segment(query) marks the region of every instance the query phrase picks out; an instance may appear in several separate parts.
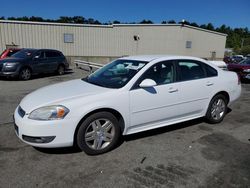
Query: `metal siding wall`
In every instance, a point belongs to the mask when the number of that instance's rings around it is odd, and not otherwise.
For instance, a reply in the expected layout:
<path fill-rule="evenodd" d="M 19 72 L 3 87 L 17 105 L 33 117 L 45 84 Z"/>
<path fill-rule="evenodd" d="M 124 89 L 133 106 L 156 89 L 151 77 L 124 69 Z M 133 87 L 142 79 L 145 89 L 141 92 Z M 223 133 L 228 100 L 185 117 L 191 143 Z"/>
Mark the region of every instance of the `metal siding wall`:
<path fill-rule="evenodd" d="M 211 52 L 216 51 L 217 58 L 222 58 L 224 54 L 226 36 L 220 35 L 186 27 L 176 26 L 163 26 L 151 25 L 144 26 L 140 25 L 130 26 L 120 25 L 95 27 L 91 26 L 79 26 L 57 25 L 40 24 L 8 23 L 0 22 L 0 50 L 3 51 L 6 44 L 10 44 L 13 42 L 23 48 L 51 48 L 60 50 L 67 56 L 99 56 L 110 57 L 141 54 L 165 54 L 188 55 L 203 57 L 211 57 Z M 72 33 L 74 36 L 74 43 L 64 43 L 64 33 Z M 192 49 L 186 49 L 186 41 L 188 40 L 192 41 Z M 133 36 L 135 35 L 140 35 L 140 41 L 134 41 Z"/>

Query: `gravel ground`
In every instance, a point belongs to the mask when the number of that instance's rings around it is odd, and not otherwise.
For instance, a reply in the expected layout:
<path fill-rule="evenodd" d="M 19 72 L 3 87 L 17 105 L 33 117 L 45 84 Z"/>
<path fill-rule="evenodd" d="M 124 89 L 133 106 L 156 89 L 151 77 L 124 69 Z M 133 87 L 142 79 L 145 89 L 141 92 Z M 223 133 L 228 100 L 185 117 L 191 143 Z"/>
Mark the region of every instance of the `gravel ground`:
<path fill-rule="evenodd" d="M 18 139 L 14 132 L 12 117 L 14 110 L 22 98 L 27 94 L 36 89 L 46 85 L 82 77 L 88 73 L 81 70 L 73 69 L 73 71 L 63 76 L 48 75 L 36 77 L 29 81 L 23 81 L 0 79 L 0 187 L 90 187 L 185 187 L 223 187 L 227 188 L 234 187 L 250 187 L 250 104 L 250 84 L 242 84 L 242 95 L 240 99 L 231 106 L 231 110 L 222 123 L 215 125 L 210 125 L 199 119 L 154 130 L 128 136 L 125 137 L 123 142 L 114 150 L 108 153 L 97 156 L 89 156 L 72 148 L 48 149 L 37 149 L 25 144 Z"/>

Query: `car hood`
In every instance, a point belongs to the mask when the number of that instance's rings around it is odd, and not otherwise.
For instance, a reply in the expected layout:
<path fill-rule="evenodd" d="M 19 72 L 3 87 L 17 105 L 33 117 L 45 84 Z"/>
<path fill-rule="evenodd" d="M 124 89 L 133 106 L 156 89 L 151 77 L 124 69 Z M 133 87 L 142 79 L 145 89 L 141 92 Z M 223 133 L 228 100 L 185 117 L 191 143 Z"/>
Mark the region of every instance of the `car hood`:
<path fill-rule="evenodd" d="M 102 87 L 91 84 L 84 81 L 80 79 L 76 79 L 78 80 L 74 80 L 61 83 L 48 86 L 39 89 L 29 94 L 21 101 L 20 106 L 27 112 L 25 113 L 29 113 L 35 109 L 36 109 L 43 106 L 55 105 L 59 105 L 64 101 L 80 97 L 86 97 L 84 96 L 94 95 L 106 92 L 113 90 L 111 89 Z"/>

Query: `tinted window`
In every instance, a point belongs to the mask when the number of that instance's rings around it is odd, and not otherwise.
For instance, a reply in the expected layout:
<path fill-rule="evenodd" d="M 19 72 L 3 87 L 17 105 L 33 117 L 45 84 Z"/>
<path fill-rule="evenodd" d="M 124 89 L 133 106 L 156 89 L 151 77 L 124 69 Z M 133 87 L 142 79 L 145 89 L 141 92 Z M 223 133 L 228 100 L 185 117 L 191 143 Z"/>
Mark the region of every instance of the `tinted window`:
<path fill-rule="evenodd" d="M 249 66 L 250 62 L 250 59 L 247 59 L 242 61 L 241 60 L 240 64 L 248 64 Z"/>
<path fill-rule="evenodd" d="M 59 57 L 62 55 L 58 52 L 54 51 L 46 51 L 46 57 L 50 58 L 55 57 Z"/>
<path fill-rule="evenodd" d="M 40 51 L 36 53 L 35 53 L 34 57 L 38 56 L 39 59 L 41 59 L 45 58 L 45 52 L 44 51 Z"/>
<path fill-rule="evenodd" d="M 34 52 L 35 54 L 36 50 L 28 49 L 25 49 L 21 50 L 13 54 L 12 57 L 20 58 L 24 58 L 31 57 L 33 54 Z"/>
<path fill-rule="evenodd" d="M 139 79 L 136 83 L 134 87 L 132 88 L 139 88 L 139 84 L 145 79 L 151 79 L 155 81 L 157 85 L 167 84 L 170 83 L 174 82 L 175 78 L 175 72 L 174 65 L 172 61 L 164 61 L 166 62 L 161 62 L 156 64 L 151 67 L 146 71 L 145 72 Z"/>
<path fill-rule="evenodd" d="M 204 70 L 201 64 L 201 63 L 194 61 L 185 60 L 182 60 L 178 61 L 179 79 L 179 81 L 185 81 L 189 80 L 200 79 L 206 77 L 205 71 Z"/>
<path fill-rule="evenodd" d="M 206 64 L 204 64 L 205 69 L 207 74 L 207 77 L 213 77 L 218 75 L 217 70 L 210 66 Z"/>

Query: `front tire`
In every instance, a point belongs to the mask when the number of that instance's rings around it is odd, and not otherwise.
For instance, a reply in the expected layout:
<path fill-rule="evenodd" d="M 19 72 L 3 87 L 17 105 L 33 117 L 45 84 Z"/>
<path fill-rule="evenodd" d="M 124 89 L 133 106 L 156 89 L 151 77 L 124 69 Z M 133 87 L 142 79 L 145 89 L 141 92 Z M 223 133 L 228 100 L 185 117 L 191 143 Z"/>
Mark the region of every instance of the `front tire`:
<path fill-rule="evenodd" d="M 95 155 L 104 153 L 109 151 L 113 149 L 117 144 L 121 135 L 121 128 L 117 119 L 112 113 L 106 112 L 99 112 L 90 116 L 81 124 L 79 129 L 78 130 L 76 140 L 78 147 L 87 154 L 91 155 Z"/>
<path fill-rule="evenodd" d="M 207 122 L 213 124 L 220 123 L 224 118 L 227 112 L 227 106 L 228 102 L 227 98 L 223 95 L 221 94 L 219 94 L 212 98 L 212 100 L 210 102 L 205 118 L 206 117 Z"/>
<path fill-rule="evenodd" d="M 28 68 L 22 68 L 19 73 L 19 79 L 22 80 L 29 80 L 31 77 L 31 70 Z"/>

